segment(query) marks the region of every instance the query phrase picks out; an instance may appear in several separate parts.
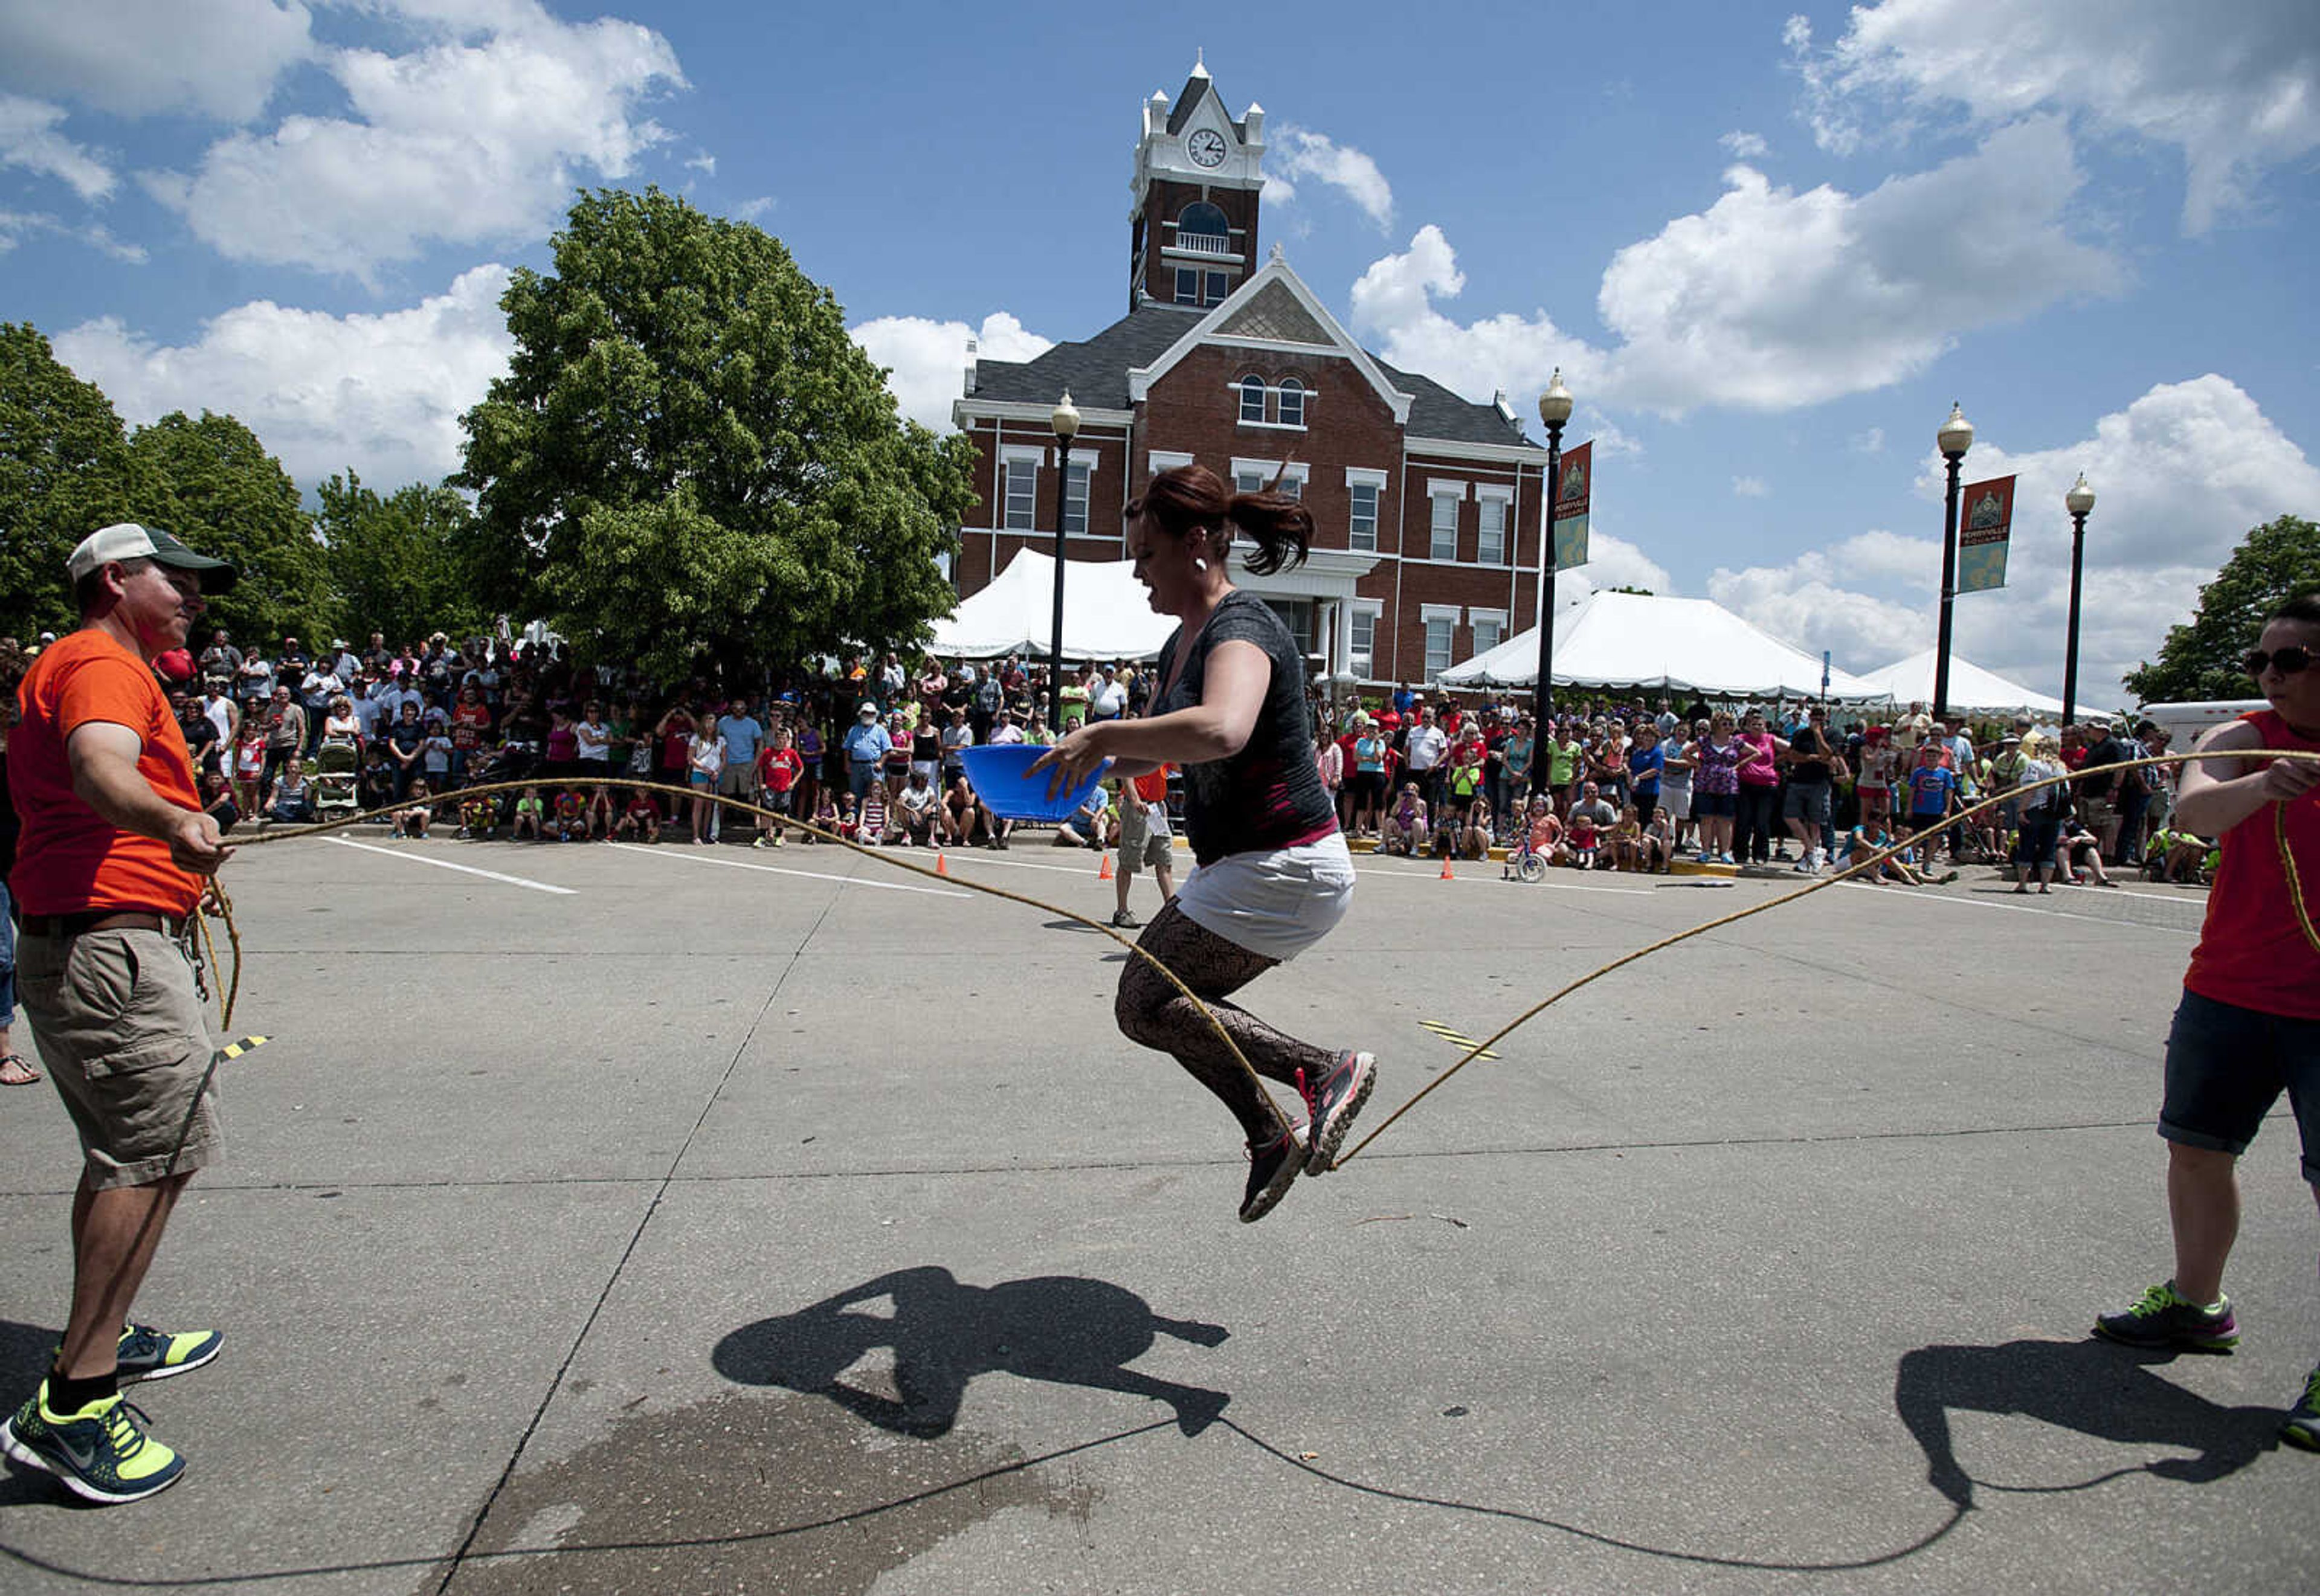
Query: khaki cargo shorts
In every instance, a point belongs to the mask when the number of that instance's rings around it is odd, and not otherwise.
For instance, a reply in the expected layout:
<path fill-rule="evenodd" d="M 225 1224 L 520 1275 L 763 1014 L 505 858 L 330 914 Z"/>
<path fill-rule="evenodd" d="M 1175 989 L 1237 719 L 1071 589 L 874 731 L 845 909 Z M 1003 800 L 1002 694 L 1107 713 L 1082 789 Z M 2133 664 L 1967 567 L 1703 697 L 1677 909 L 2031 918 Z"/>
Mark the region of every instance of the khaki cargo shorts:
<path fill-rule="evenodd" d="M 42 1060 L 78 1131 L 85 1156 L 86 1183 L 92 1190 L 146 1184 L 210 1164 L 222 1152 L 214 1075 L 203 1086 L 213 1049 L 190 963 L 173 939 L 154 929 L 107 929 L 66 937 L 19 937 L 18 989 Z"/>

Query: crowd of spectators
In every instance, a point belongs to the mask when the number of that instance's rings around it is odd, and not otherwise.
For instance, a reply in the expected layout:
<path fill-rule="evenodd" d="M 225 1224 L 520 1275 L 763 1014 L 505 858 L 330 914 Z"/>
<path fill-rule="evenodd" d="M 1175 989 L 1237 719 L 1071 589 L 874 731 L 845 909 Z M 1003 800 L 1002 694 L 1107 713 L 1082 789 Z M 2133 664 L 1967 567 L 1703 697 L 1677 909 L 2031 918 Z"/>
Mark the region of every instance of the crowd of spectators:
<path fill-rule="evenodd" d="M 866 844 L 1008 848 L 1015 827 L 985 810 L 965 778 L 960 751 L 979 744 L 1049 740 L 1051 709 L 1064 723 L 1140 714 L 1155 682 L 1150 667 L 1122 661 L 1068 669 L 1058 690 L 1041 660 L 905 661 L 896 653 L 741 682 L 710 675 L 667 685 L 627 667 L 580 661 L 564 644 L 437 634 L 422 641 L 240 646 L 220 629 L 198 650 L 161 663 L 209 802 L 222 825 L 309 821 L 337 808 L 385 811 L 395 831 L 576 842 L 616 839 L 786 845 L 780 819 L 732 815 L 714 797 L 737 797 Z M 1679 859 L 1813 872 L 1924 830 L 1963 807 L 2067 771 L 2170 751 L 2163 728 L 2097 721 L 2060 729 L 1932 717 L 1920 703 L 1889 718 L 1853 715 L 1838 727 L 1826 705 L 1565 697 L 1543 736 L 1526 695 L 1460 702 L 1405 685 L 1361 701 L 1311 700 L 1317 763 L 1348 837 L 1391 853 L 1479 858 L 1500 848 L 1581 868 L 1667 870 Z M 2171 768 L 2090 776 L 2055 792 L 2010 802 L 1883 868 L 1887 881 L 1937 879 L 1961 861 L 2007 863 L 2025 892 L 2060 880 L 2114 883 L 2113 867 L 2196 881 L 2207 866 L 2208 844 L 2170 830 Z M 1051 834 L 1058 845 L 1116 847 L 1123 804 L 1101 793 Z M 471 800 L 464 790 L 511 781 L 522 791 Z M 655 784 L 649 792 L 611 786 L 613 777 Z M 1165 824 L 1170 800 L 1150 795 Z"/>

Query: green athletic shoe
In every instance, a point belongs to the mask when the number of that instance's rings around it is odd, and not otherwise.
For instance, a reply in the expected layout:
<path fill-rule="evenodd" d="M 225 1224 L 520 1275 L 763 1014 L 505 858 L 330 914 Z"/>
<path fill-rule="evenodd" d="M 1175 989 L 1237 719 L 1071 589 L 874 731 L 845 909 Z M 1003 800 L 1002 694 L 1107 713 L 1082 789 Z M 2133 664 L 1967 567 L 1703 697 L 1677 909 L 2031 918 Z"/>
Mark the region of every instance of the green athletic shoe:
<path fill-rule="evenodd" d="M 2320 1366 L 2316 1366 L 2309 1374 L 2300 1401 L 2286 1413 L 2278 1432 L 2281 1440 L 2304 1450 L 2320 1452 Z"/>
<path fill-rule="evenodd" d="M 2240 1338 L 2227 1298 L 2208 1308 L 2182 1298 L 2170 1281 L 2148 1289 L 2136 1302 L 2123 1311 L 2098 1317 L 2093 1328 L 2096 1335 L 2131 1347 L 2223 1354 L 2234 1350 Z"/>
<path fill-rule="evenodd" d="M 167 1332 L 133 1323 L 125 1328 L 117 1347 L 117 1377 L 122 1383 L 163 1379 L 199 1368 L 215 1358 L 222 1347 L 222 1334 L 213 1330 Z"/>
<path fill-rule="evenodd" d="M 217 1356 L 222 1347 L 222 1333 L 207 1330 L 168 1332 L 132 1323 L 125 1328 L 116 1347 L 116 1377 L 121 1385 L 166 1378 L 204 1366 Z M 61 1343 L 50 1348 L 51 1364 L 61 1348 Z"/>
<path fill-rule="evenodd" d="M 19 1463 L 56 1475 L 69 1490 L 86 1500 L 105 1504 L 128 1503 L 157 1493 L 176 1483 L 184 1471 L 184 1458 L 144 1432 L 145 1415 L 115 1393 L 69 1415 L 59 1415 L 46 1408 L 48 1387 L 45 1380 L 34 1396 L 0 1427 L 0 1451 Z"/>

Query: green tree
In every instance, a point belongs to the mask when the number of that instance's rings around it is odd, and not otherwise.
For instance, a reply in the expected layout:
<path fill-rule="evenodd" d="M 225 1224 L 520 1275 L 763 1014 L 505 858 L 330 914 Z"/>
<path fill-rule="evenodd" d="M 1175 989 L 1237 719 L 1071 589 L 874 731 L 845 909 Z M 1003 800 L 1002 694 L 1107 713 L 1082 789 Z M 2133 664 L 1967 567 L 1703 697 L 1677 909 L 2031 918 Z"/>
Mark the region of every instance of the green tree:
<path fill-rule="evenodd" d="M 136 518 L 167 529 L 198 551 L 231 560 L 240 573 L 233 591 L 211 602 L 211 623 L 226 628 L 237 642 L 271 647 L 291 633 L 311 648 L 334 618 L 324 552 L 294 482 L 248 427 L 233 417 L 204 411 L 197 421 L 176 412 L 131 434 L 131 494 Z"/>
<path fill-rule="evenodd" d="M 398 644 L 442 630 L 459 637 L 476 631 L 487 618 L 477 602 L 460 550 L 471 512 L 465 499 L 448 485 L 407 484 L 383 499 L 351 470 L 320 485 L 319 528 L 324 540 L 326 565 L 338 603 L 335 629 L 358 640 L 378 630 Z"/>
<path fill-rule="evenodd" d="M 467 416 L 464 485 L 477 493 L 477 513 L 464 543 L 482 597 L 500 610 L 540 615 L 586 651 L 635 658 L 664 676 L 679 675 L 702 657 L 782 663 L 856 643 L 919 644 L 955 599 L 938 566 L 973 497 L 967 446 L 899 421 L 882 371 L 847 338 L 837 301 L 801 272 L 782 243 L 755 227 L 711 217 L 656 190 L 584 194 L 554 241 L 554 275 L 519 271 L 502 302 L 517 345 L 509 373 Z"/>
<path fill-rule="evenodd" d="M 62 631 L 76 623 L 64 564 L 70 551 L 87 533 L 131 515 L 130 464 L 123 425 L 103 392 L 56 361 L 47 339 L 30 324 L 0 323 L 0 633 L 30 638 L 42 629 Z"/>
<path fill-rule="evenodd" d="M 2320 526 L 2297 516 L 2285 515 L 2252 530 L 2212 581 L 2201 587 L 2198 609 L 2189 624 L 2171 627 L 2155 664 L 2146 661 L 2123 679 L 2141 703 L 2244 699 L 2256 694 L 2240 661 L 2257 637 L 2266 618 L 2290 596 L 2320 590 Z"/>

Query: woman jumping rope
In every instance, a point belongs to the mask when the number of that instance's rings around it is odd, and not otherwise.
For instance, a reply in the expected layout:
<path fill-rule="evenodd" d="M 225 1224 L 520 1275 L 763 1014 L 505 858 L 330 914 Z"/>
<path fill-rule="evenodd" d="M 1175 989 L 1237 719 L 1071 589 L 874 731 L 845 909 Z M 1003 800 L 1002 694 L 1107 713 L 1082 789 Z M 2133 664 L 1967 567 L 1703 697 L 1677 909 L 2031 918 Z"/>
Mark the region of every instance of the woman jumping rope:
<path fill-rule="evenodd" d="M 1137 942 L 1201 997 L 1256 1073 L 1300 1089 L 1308 1121 L 1285 1128 L 1269 1093 L 1243 1068 L 1201 1011 L 1144 959 L 1130 959 L 1122 972 L 1114 1012 L 1124 1035 L 1170 1055 L 1232 1111 L 1246 1138 L 1251 1167 L 1239 1218 L 1252 1223 L 1274 1207 L 1298 1174 L 1326 1172 L 1375 1082 L 1374 1058 L 1366 1052 L 1327 1048 L 1284 1035 L 1224 1000 L 1256 976 L 1318 943 L 1347 911 L 1355 879 L 1349 855 L 1312 757 L 1301 656 L 1289 630 L 1267 605 L 1231 585 L 1226 564 L 1237 532 L 1256 543 L 1246 567 L 1260 576 L 1304 560 L 1314 521 L 1300 501 L 1273 492 L 1231 495 L 1208 468 L 1186 465 L 1161 473 L 1129 510 L 1128 552 L 1154 610 L 1181 621 L 1161 655 L 1160 683 L 1146 719 L 1098 721 L 1070 733 L 1031 768 L 1053 770 L 1056 788 L 1073 785 L 1114 757 L 1113 775 L 1135 776 L 1171 761 L 1183 766 L 1186 826 L 1197 866 Z"/>

